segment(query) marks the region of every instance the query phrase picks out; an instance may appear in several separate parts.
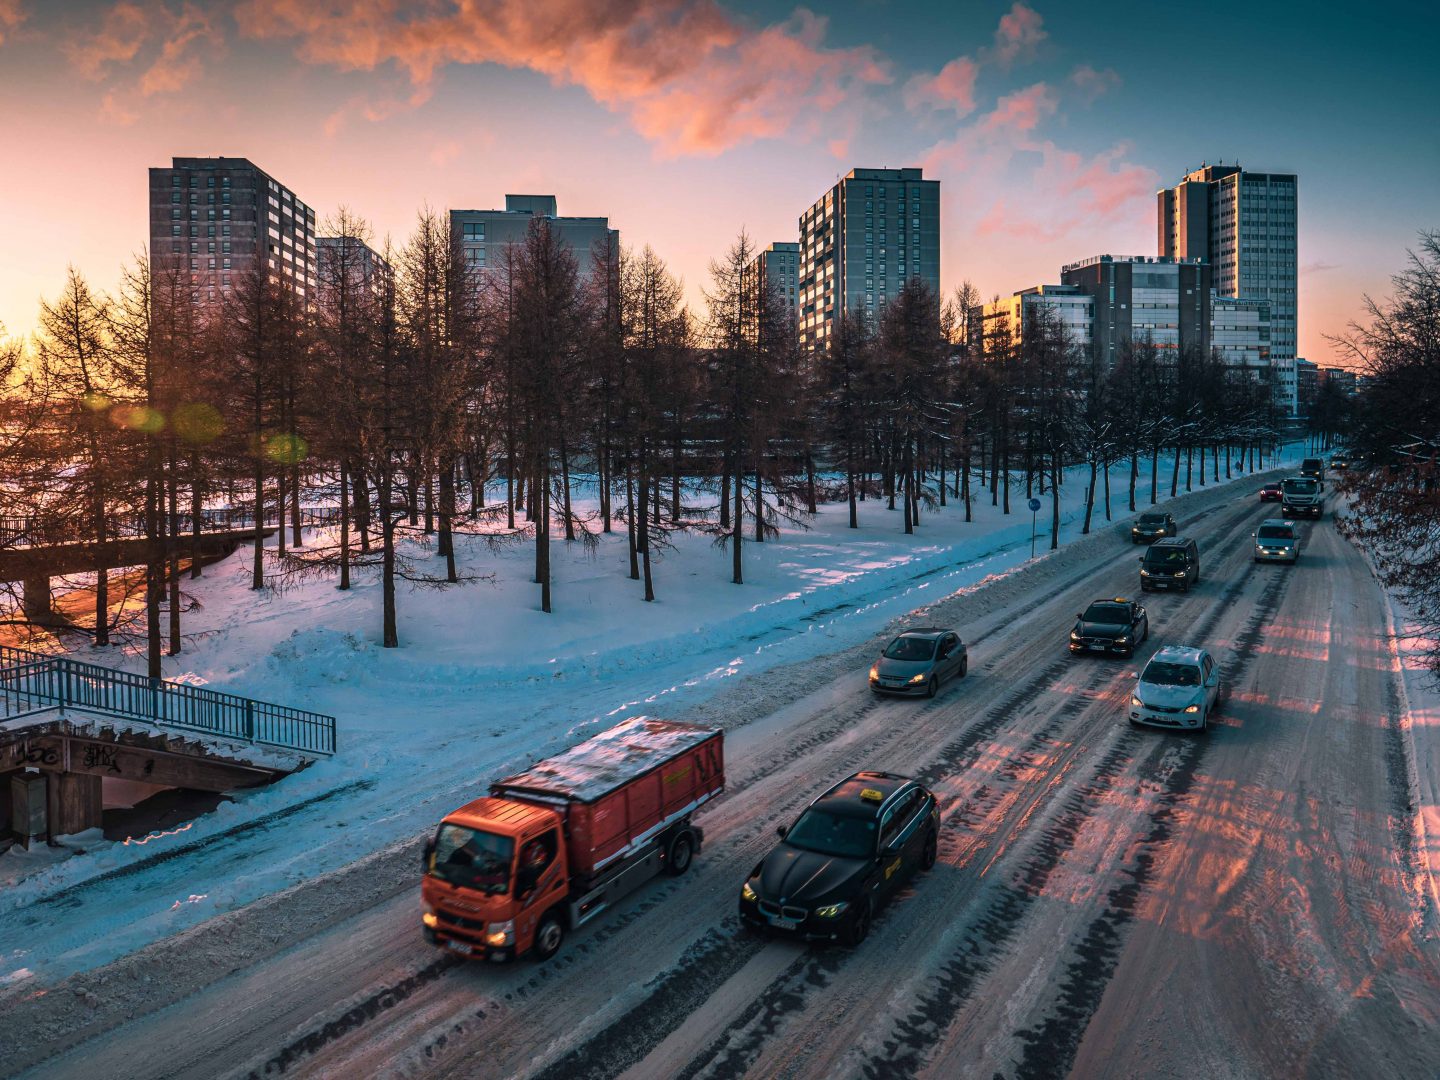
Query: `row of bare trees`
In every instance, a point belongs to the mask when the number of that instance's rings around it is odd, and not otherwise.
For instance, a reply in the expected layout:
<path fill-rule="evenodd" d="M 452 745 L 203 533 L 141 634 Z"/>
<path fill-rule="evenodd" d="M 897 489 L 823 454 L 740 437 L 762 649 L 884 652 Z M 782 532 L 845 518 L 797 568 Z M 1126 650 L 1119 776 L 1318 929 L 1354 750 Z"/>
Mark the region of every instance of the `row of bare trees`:
<path fill-rule="evenodd" d="M 756 283 L 753 245 L 744 233 L 710 268 L 702 315 L 685 307 L 682 285 L 651 249 L 574 252 L 544 218 L 478 271 L 444 215 L 425 211 L 402 247 L 376 246 L 366 223 L 344 210 L 328 223 L 329 248 L 310 304 L 262 267 L 241 276 L 221 306 L 194 305 L 187 274 L 155 272 L 142 258 L 111 296 L 96 295 L 73 270 L 60 297 L 44 305 L 32 355 L 4 351 L 3 514 L 29 515 L 51 533 L 105 544 L 123 519 L 141 520 L 149 554 L 143 580 L 119 575 L 119 603 L 103 570 L 94 580 L 95 641 L 131 624 L 126 597 L 141 592 L 152 675 L 164 648 L 181 649 L 182 574 L 200 575 L 202 512 L 220 504 L 249 511 L 253 588 L 323 573 L 348 590 L 358 566 L 379 576 L 384 645 L 398 645 L 397 581 L 438 588 L 481 576 L 461 563 L 458 541 L 532 544 L 540 609 L 554 608 L 553 541 L 596 543 L 600 534 L 625 529 L 629 574 L 648 601 L 657 596 L 655 557 L 679 530 L 704 532 L 728 550 L 731 581 L 744 582 L 746 545 L 773 540 L 783 523 L 803 524 L 823 500 L 845 499 L 854 528 L 862 500 L 883 499 L 909 534 L 935 509 L 959 501 L 967 520 L 987 487 L 992 504 L 1010 513 L 1012 486 L 1050 497 L 1054 546 L 1067 467 L 1088 463 L 1085 531 L 1097 504 L 1111 517 L 1110 465 L 1130 462 L 1129 509 L 1135 509 L 1140 459 L 1150 458 L 1152 503 L 1161 450 L 1175 453 L 1170 492 L 1204 479 L 1261 454 L 1275 439 L 1269 389 L 1185 350 L 1173 357 L 1146 340 L 1128 345 L 1112 367 L 1077 351 L 1053 313 L 1041 308 L 1017 334 L 978 327 L 979 297 L 967 282 L 946 301 L 914 279 L 873 316 L 864 307 L 841 314 L 827 350 L 801 349 L 788 304 Z M 332 507 L 336 528 L 302 533 L 302 502 Z"/>

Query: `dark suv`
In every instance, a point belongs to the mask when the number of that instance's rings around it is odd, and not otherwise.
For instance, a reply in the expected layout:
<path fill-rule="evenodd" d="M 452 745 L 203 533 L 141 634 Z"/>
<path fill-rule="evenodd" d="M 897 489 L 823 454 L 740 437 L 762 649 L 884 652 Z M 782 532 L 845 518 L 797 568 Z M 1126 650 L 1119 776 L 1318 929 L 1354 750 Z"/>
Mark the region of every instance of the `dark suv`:
<path fill-rule="evenodd" d="M 1177 536 L 1178 528 L 1172 515 L 1167 512 L 1157 511 L 1148 511 L 1140 515 L 1132 525 L 1131 530 L 1132 543 L 1139 543 L 1143 541 L 1152 541 L 1166 537 Z"/>
<path fill-rule="evenodd" d="M 1197 546 L 1192 538 L 1167 538 L 1155 542 L 1140 559 L 1141 567 L 1140 573 L 1142 590 L 1147 591 L 1154 589 L 1179 589 L 1188 592 L 1191 587 L 1200 582 L 1200 565 Z"/>
<path fill-rule="evenodd" d="M 1325 477 L 1325 468 L 1323 459 L 1317 457 L 1304 459 L 1301 464 L 1299 471 L 1299 476 L 1312 477 L 1323 481 Z"/>

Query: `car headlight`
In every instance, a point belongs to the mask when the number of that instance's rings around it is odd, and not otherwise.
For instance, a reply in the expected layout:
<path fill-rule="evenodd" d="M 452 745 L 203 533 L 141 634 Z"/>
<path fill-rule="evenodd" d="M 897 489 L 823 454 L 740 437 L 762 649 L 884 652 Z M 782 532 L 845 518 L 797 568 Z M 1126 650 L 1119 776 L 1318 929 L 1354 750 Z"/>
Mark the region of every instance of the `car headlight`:
<path fill-rule="evenodd" d="M 1114 643 L 1120 645 L 1124 645 L 1129 643 L 1130 639 L 1129 634 L 1121 635 L 1114 639 Z"/>
<path fill-rule="evenodd" d="M 1142 567 L 1140 573 L 1143 578 L 1147 578 L 1153 575 L 1146 569 Z"/>
<path fill-rule="evenodd" d="M 512 919 L 503 922 L 487 924 L 486 944 L 493 947 L 507 946 L 514 943 L 514 923 Z"/>
<path fill-rule="evenodd" d="M 878 665 L 872 665 L 868 677 L 871 682 L 878 681 L 879 674 Z"/>
<path fill-rule="evenodd" d="M 912 685 L 919 684 L 925 681 L 926 677 L 926 673 L 921 673 L 912 677 L 908 683 Z"/>
<path fill-rule="evenodd" d="M 1131 701 L 1131 705 L 1143 707 L 1144 705 L 1143 701 L 1136 695 L 1132 694 Z"/>
<path fill-rule="evenodd" d="M 1184 712 L 1188 714 L 1193 714 L 1199 711 L 1199 704 L 1191 704 L 1184 709 Z"/>
<path fill-rule="evenodd" d="M 747 902 L 756 902 L 759 896 L 748 881 L 742 885 L 742 899 Z"/>
<path fill-rule="evenodd" d="M 1187 571 L 1181 570 L 1175 572 L 1174 577 L 1179 578 L 1183 578 L 1187 576 Z"/>
<path fill-rule="evenodd" d="M 815 915 L 822 918 L 833 918 L 838 916 L 848 909 L 849 904 L 845 902 L 841 902 L 836 904 L 826 906 L 816 909 Z"/>
<path fill-rule="evenodd" d="M 1083 637 L 1079 631 L 1073 630 L 1070 633 L 1070 640 L 1075 641 L 1083 640 Z"/>

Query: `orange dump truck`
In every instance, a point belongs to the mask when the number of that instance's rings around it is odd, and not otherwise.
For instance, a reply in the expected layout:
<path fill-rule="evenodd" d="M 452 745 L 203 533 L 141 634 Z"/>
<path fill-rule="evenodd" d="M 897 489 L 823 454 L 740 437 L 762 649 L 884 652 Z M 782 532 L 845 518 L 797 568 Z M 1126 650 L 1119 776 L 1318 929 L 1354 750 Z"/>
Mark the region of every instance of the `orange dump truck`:
<path fill-rule="evenodd" d="M 690 821 L 695 811 L 724 789 L 722 732 L 684 723 L 635 717 L 523 772 L 492 784 L 490 792 L 446 816 L 425 848 L 422 887 L 424 936 L 433 944 L 472 957 L 506 961 L 532 951 L 542 960 L 554 955 L 567 932 L 594 918 L 625 894 L 662 871 L 683 874 L 702 845 L 702 831 Z"/>

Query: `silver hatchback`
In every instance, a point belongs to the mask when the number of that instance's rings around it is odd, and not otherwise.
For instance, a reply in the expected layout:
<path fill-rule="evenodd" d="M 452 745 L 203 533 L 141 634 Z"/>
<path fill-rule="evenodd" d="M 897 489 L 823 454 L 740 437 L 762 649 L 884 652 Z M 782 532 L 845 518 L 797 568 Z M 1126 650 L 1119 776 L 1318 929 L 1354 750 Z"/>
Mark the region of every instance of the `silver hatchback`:
<path fill-rule="evenodd" d="M 869 670 L 869 685 L 872 692 L 914 696 L 935 696 L 942 680 L 964 677 L 968 671 L 968 653 L 964 643 L 955 631 L 943 628 L 921 627 L 904 631 L 889 642 L 881 657 Z"/>

